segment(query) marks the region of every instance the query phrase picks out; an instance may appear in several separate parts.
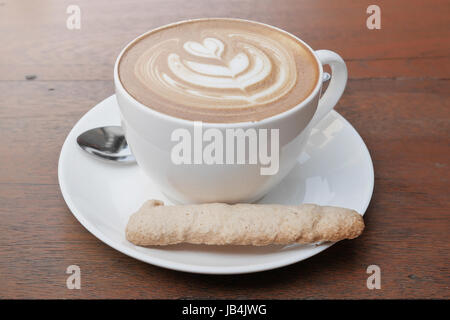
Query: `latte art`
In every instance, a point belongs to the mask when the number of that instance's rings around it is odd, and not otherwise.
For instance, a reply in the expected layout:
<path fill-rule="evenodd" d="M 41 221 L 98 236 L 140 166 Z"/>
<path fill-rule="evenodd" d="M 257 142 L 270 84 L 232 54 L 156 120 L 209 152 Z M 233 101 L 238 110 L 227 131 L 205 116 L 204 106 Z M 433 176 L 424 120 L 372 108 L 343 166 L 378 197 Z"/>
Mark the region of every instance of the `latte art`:
<path fill-rule="evenodd" d="M 185 50 L 193 55 L 202 57 L 211 58 L 221 59 L 222 54 L 224 50 L 224 44 L 220 40 L 213 38 L 207 38 L 203 41 L 203 45 L 193 41 L 189 41 L 185 43 L 183 47 Z"/>
<path fill-rule="evenodd" d="M 136 75 L 144 85 L 148 85 L 152 89 L 165 94 L 182 98 L 185 103 L 197 106 L 208 107 L 226 106 L 230 108 L 248 106 L 267 103 L 279 98 L 288 92 L 296 84 L 295 62 L 292 56 L 284 49 L 269 39 L 257 38 L 243 34 L 220 34 L 222 40 L 214 37 L 205 37 L 201 43 L 181 38 L 174 38 L 150 48 L 139 57 L 136 64 Z M 230 51 L 229 58 L 225 57 L 224 51 Z"/>
<path fill-rule="evenodd" d="M 209 121 L 204 117 L 214 114 L 226 117 L 237 112 L 241 115 L 254 113 L 256 108 L 268 111 L 271 105 L 278 103 L 302 86 L 306 88 L 309 93 L 312 89 L 311 79 L 299 79 L 299 52 L 308 59 L 313 60 L 305 54 L 306 50 L 299 46 L 298 42 L 279 32 L 270 31 L 279 37 L 267 36 L 263 33 L 267 27 L 257 24 L 253 25 L 247 22 L 245 28 L 238 27 L 241 21 L 219 20 L 190 21 L 181 25 L 179 30 L 175 27 L 164 29 L 139 41 L 122 59 L 120 73 L 121 79 L 128 91 L 136 98 L 152 108 L 169 114 L 182 115 L 187 119 Z M 126 85 L 129 80 L 138 83 L 139 90 L 133 92 L 133 88 Z M 294 45 L 286 45 L 290 40 Z"/>

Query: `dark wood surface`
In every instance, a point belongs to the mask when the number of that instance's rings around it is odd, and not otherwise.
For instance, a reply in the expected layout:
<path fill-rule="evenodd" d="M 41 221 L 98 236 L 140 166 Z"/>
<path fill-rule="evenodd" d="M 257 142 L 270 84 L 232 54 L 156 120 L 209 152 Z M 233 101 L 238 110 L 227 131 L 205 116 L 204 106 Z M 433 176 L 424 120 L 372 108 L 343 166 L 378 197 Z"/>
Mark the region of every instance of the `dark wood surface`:
<path fill-rule="evenodd" d="M 307 298 L 450 298 L 449 237 L 450 78 L 450 1 L 376 1 L 382 12 L 382 30 L 366 29 L 366 8 L 375 1 L 292 0 L 230 1 L 167 0 L 153 1 L 71 1 L 24 1 L 0 0 L 0 298 Z M 60 193 L 57 178 L 57 161 L 64 139 L 78 119 L 97 103 L 113 93 L 112 69 L 115 58 L 125 44 L 137 35 L 160 25 L 188 18 L 213 16 L 236 17 L 257 20 L 277 26 L 297 35 L 316 49 L 329 49 L 340 53 L 348 63 L 349 79 L 347 88 L 336 109 L 353 124 L 366 142 L 375 164 L 375 187 L 373 197 L 365 216 L 366 230 L 359 239 L 339 243 L 324 252 L 305 261 L 280 269 L 254 274 L 230 276 L 197 275 L 167 270 L 143 263 L 123 255 L 99 241 L 79 224 L 67 207 Z M 82 273 L 82 290 L 67 290 L 65 269 L 72 264 L 80 265 Z M 75 3 L 81 7 L 81 30 L 66 29 L 66 7 Z M 382 289 L 368 291 L 366 268 L 373 264 L 380 266 Z"/>

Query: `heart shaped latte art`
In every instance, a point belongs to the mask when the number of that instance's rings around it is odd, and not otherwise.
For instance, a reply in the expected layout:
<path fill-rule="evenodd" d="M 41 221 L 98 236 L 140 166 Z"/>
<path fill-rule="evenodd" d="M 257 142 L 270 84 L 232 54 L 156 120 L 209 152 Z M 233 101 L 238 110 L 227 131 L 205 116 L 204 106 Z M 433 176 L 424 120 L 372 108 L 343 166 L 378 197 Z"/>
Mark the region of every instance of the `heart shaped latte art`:
<path fill-rule="evenodd" d="M 153 47 L 140 57 L 137 64 L 141 67 L 136 71 L 142 79 L 142 83 L 148 84 L 152 90 L 156 90 L 160 93 L 196 107 L 204 107 L 225 106 L 230 108 L 250 106 L 267 103 L 279 98 L 289 92 L 296 83 L 295 63 L 291 55 L 281 46 L 274 41 L 263 37 L 256 37 L 249 34 L 221 34 L 220 37 L 208 36 L 199 41 L 187 39 L 170 39 Z"/>
<path fill-rule="evenodd" d="M 263 81 L 270 75 L 272 67 L 270 59 L 266 56 L 264 52 L 255 47 L 249 45 L 245 46 L 246 52 L 238 53 L 228 62 L 220 59 L 220 55 L 223 50 L 224 44 L 220 40 L 212 38 L 205 38 L 203 47 L 194 42 L 185 42 L 184 49 L 194 56 L 217 58 L 222 62 L 221 64 L 211 63 L 200 63 L 181 58 L 179 54 L 173 53 L 168 55 L 168 65 L 172 73 L 179 79 L 186 83 L 207 88 L 218 89 L 239 89 L 244 91 L 249 87 L 259 82 Z M 245 94 L 245 99 L 251 100 L 255 97 L 250 94 Z M 254 61 L 251 65 L 248 55 L 252 57 Z"/>
<path fill-rule="evenodd" d="M 205 38 L 202 44 L 192 41 L 188 41 L 184 43 L 183 48 L 192 55 L 209 58 L 215 58 L 220 59 L 221 56 L 224 49 L 224 44 L 220 40 L 213 38 Z"/>

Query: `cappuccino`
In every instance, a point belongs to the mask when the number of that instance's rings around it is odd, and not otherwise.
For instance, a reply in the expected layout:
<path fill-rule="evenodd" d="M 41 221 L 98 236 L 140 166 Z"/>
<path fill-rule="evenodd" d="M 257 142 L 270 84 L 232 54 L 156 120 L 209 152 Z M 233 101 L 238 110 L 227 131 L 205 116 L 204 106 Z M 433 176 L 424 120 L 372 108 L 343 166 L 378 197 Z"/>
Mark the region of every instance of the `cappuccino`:
<path fill-rule="evenodd" d="M 166 26 L 147 33 L 128 46 L 119 61 L 118 72 L 120 81 L 127 92 L 136 100 L 147 107 L 177 118 L 215 123 L 228 123 L 256 121 L 276 115 L 296 106 L 309 96 L 318 82 L 319 68 L 312 51 L 290 34 L 263 24 L 243 20 L 218 18 L 186 21 Z"/>

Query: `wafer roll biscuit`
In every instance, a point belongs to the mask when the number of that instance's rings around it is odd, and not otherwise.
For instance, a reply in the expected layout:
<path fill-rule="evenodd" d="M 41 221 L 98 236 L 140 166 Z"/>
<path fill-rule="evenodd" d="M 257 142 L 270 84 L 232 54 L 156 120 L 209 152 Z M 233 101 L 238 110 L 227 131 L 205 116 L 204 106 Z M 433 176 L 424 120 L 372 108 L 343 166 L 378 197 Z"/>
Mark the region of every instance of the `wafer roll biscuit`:
<path fill-rule="evenodd" d="M 139 210 L 130 217 L 126 230 L 126 239 L 139 246 L 164 245 L 183 243 L 217 245 L 251 245 L 260 246 L 272 244 L 311 243 L 326 241 L 336 241 L 356 238 L 361 234 L 364 228 L 363 217 L 353 210 L 335 207 L 306 204 L 296 206 L 252 204 L 239 204 L 231 205 L 220 203 L 193 205 L 166 206 L 159 200 L 149 200 Z"/>

